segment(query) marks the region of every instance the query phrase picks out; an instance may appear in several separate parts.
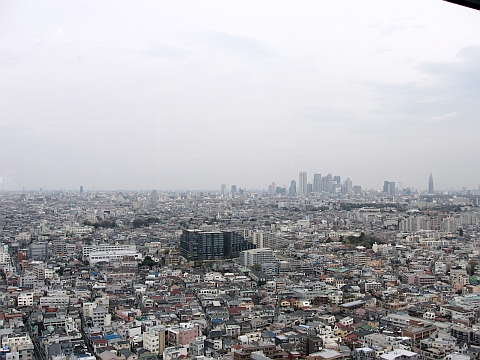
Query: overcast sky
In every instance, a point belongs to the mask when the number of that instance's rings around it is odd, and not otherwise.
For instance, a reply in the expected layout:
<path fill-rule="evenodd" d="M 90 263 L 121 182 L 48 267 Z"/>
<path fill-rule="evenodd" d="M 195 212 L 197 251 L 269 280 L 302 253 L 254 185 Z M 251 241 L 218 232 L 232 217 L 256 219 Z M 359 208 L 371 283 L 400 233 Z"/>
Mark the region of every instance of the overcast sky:
<path fill-rule="evenodd" d="M 477 188 L 480 182 L 480 12 L 439 0 L 207 1 L 0 1 L 0 189 L 13 190 L 45 188 L 51 190 L 84 189 L 219 189 L 222 183 L 248 189 L 265 189 L 272 181 L 285 186 L 302 171 L 307 171 L 310 182 L 314 173 L 339 175 L 365 187 L 381 189 L 384 180 L 402 182 L 404 187 L 427 188 L 429 173 L 433 173 L 436 189 Z"/>

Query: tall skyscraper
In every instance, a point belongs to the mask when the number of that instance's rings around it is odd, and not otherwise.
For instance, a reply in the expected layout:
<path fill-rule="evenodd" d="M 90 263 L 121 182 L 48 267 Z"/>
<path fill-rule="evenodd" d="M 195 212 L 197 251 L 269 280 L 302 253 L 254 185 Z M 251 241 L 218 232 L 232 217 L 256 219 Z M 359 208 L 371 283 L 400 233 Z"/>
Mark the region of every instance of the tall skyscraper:
<path fill-rule="evenodd" d="M 313 192 L 316 193 L 320 193 L 322 191 L 321 188 L 321 174 L 314 174 L 313 187 Z"/>
<path fill-rule="evenodd" d="M 224 196 L 226 195 L 226 184 L 222 184 L 221 187 L 221 195 Z"/>
<path fill-rule="evenodd" d="M 289 195 L 291 196 L 295 196 L 296 194 L 296 182 L 297 181 L 293 180 L 292 179 L 291 184 L 289 188 Z"/>
<path fill-rule="evenodd" d="M 299 193 L 304 195 L 307 194 L 307 172 L 301 171 L 299 174 L 299 189 L 298 187 Z"/>
<path fill-rule="evenodd" d="M 276 183 L 274 182 L 273 181 L 271 185 L 269 185 L 268 189 L 270 194 L 273 195 L 275 195 L 276 191 Z"/>
<path fill-rule="evenodd" d="M 434 183 L 432 173 L 430 173 L 429 181 L 428 192 L 430 194 L 434 194 Z"/>
<path fill-rule="evenodd" d="M 395 182 L 385 181 L 384 180 L 383 192 L 388 194 L 389 195 L 395 195 Z"/>
<path fill-rule="evenodd" d="M 332 192 L 333 180 L 333 176 L 329 173 L 326 177 L 322 178 L 322 190 L 326 192 L 331 193 Z"/>
<path fill-rule="evenodd" d="M 84 189 L 83 186 L 80 186 L 80 194 L 83 194 Z"/>
<path fill-rule="evenodd" d="M 346 194 L 350 194 L 352 191 L 352 182 L 348 177 L 345 181 L 345 192 Z"/>
<path fill-rule="evenodd" d="M 387 193 L 388 191 L 388 187 L 389 181 L 384 181 L 383 190 L 384 193 Z"/>
<path fill-rule="evenodd" d="M 311 196 L 310 195 L 313 191 L 313 187 L 312 183 L 308 183 L 307 186 L 307 195 Z"/>
<path fill-rule="evenodd" d="M 236 185 L 232 185 L 231 187 L 231 191 L 232 195 L 235 195 L 237 193 L 237 189 Z"/>
<path fill-rule="evenodd" d="M 157 204 L 158 200 L 159 200 L 159 196 L 157 190 L 152 190 L 150 196 L 150 203 L 153 205 Z"/>

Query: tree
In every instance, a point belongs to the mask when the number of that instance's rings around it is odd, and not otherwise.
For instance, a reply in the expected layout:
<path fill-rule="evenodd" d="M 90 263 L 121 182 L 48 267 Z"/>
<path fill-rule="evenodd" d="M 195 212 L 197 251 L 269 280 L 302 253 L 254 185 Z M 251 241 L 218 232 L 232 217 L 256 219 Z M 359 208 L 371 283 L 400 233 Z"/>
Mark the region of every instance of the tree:
<path fill-rule="evenodd" d="M 114 221 L 106 219 L 103 220 L 98 222 L 98 224 L 100 227 L 107 228 L 113 228 L 115 225 Z"/>
<path fill-rule="evenodd" d="M 132 222 L 133 227 L 136 228 L 142 227 L 148 225 L 148 220 L 146 220 L 139 218 L 135 218 Z"/>
<path fill-rule="evenodd" d="M 158 265 L 158 263 L 154 261 L 151 257 L 147 255 L 139 265 L 140 266 L 149 266 L 151 269 L 154 266 Z"/>
<path fill-rule="evenodd" d="M 478 264 L 477 261 L 473 260 L 470 260 L 468 263 L 467 267 L 466 269 L 469 276 L 471 276 L 475 274 L 476 268 Z"/>

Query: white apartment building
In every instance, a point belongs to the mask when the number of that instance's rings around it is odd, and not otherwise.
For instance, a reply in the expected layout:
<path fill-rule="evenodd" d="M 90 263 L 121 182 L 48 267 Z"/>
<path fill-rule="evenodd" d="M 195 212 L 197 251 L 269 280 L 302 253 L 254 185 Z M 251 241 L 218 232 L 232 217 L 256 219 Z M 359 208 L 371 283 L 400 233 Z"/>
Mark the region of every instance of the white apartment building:
<path fill-rule="evenodd" d="M 34 266 L 32 270 L 33 274 L 37 280 L 43 281 L 46 279 L 53 279 L 55 275 L 55 270 L 52 268 L 48 268 L 45 263 L 38 263 L 38 264 Z"/>
<path fill-rule="evenodd" d="M 447 231 L 445 232 L 455 233 L 457 229 L 457 222 L 455 218 L 447 217 L 442 220 L 441 225 L 442 230 Z"/>
<path fill-rule="evenodd" d="M 69 296 L 44 296 L 40 298 L 40 306 L 45 307 L 67 307 L 69 304 L 70 300 Z"/>
<path fill-rule="evenodd" d="M 380 283 L 375 281 L 368 281 L 364 283 L 365 292 L 368 292 L 380 289 L 384 286 Z"/>
<path fill-rule="evenodd" d="M 15 237 L 15 241 L 18 242 L 27 242 L 31 240 L 31 233 L 27 232 L 22 232 L 24 233 L 17 234 Z"/>
<path fill-rule="evenodd" d="M 13 270 L 11 258 L 8 252 L 8 248 L 7 245 L 0 245 L 0 269 L 1 269 L 6 273 Z"/>
<path fill-rule="evenodd" d="M 83 305 L 83 313 L 85 318 L 90 318 L 93 326 L 109 326 L 111 322 L 111 315 L 108 311 L 107 307 L 101 304 L 86 302 Z"/>
<path fill-rule="evenodd" d="M 450 271 L 450 283 L 453 284 L 457 284 L 466 285 L 470 282 L 470 278 L 465 269 L 453 269 L 451 270 Z"/>
<path fill-rule="evenodd" d="M 98 304 L 91 302 L 83 302 L 83 314 L 84 318 L 91 317 L 93 314 L 93 310 L 96 306 Z"/>
<path fill-rule="evenodd" d="M 91 252 L 112 252 L 123 251 L 121 250 L 127 251 L 136 252 L 136 245 L 126 244 L 118 244 L 114 245 L 108 244 L 101 244 L 97 245 L 84 245 L 82 251 L 83 259 L 87 259 Z"/>
<path fill-rule="evenodd" d="M 259 249 L 253 249 L 240 252 L 240 260 L 243 266 L 250 267 L 254 265 L 260 265 L 264 263 L 273 263 L 277 261 L 275 254 L 272 249 L 266 248 Z"/>
<path fill-rule="evenodd" d="M 382 355 L 378 358 L 381 360 L 415 360 L 419 359 L 419 355 L 417 353 L 406 350 L 400 349 L 396 349 L 392 351 Z"/>
<path fill-rule="evenodd" d="M 105 262 L 122 261 L 126 257 L 132 257 L 136 260 L 141 260 L 143 255 L 135 251 L 125 250 L 118 250 L 116 251 L 98 251 L 89 253 L 87 259 L 91 265 L 95 264 L 99 262 Z"/>
<path fill-rule="evenodd" d="M 349 263 L 355 265 L 364 265 L 371 259 L 366 253 L 362 252 L 357 252 L 353 253 L 350 253 L 346 255 L 346 257 Z"/>
<path fill-rule="evenodd" d="M 153 353 L 158 354 L 162 353 L 165 349 L 165 329 L 162 325 L 162 327 L 156 327 L 151 329 L 143 334 L 143 347 L 147 350 Z"/>
<path fill-rule="evenodd" d="M 2 348 L 8 347 L 11 352 L 7 354 L 7 358 L 10 357 L 10 359 L 31 360 L 33 359 L 34 346 L 32 341 L 28 334 L 11 334 L 2 336 Z"/>
<path fill-rule="evenodd" d="M 158 333 L 151 331 L 143 333 L 143 347 L 147 350 L 153 353 L 158 354 L 159 352 L 159 338 Z"/>
<path fill-rule="evenodd" d="M 200 357 L 204 355 L 205 351 L 205 341 L 206 337 L 204 336 L 200 336 L 195 339 L 196 340 L 191 340 L 189 344 L 189 353 L 191 356 Z"/>
<path fill-rule="evenodd" d="M 78 235 L 83 235 L 92 233 L 94 229 L 92 226 L 69 226 L 67 225 L 65 231 L 74 235 L 80 234 Z"/>
<path fill-rule="evenodd" d="M 380 333 L 374 333 L 365 336 L 363 340 L 363 346 L 373 348 L 379 349 L 392 348 L 398 348 L 402 341 L 402 338 L 388 336 Z"/>
<path fill-rule="evenodd" d="M 37 280 L 42 280 L 43 282 L 46 278 L 46 264 L 42 263 L 40 263 L 36 265 L 32 268 L 33 274 Z"/>
<path fill-rule="evenodd" d="M 45 279 L 53 279 L 55 275 L 55 270 L 52 268 L 48 268 L 48 267 L 44 269 L 45 277 Z"/>
<path fill-rule="evenodd" d="M 20 345 L 28 345 L 32 344 L 33 345 L 32 339 L 30 337 L 27 333 L 22 333 L 24 334 L 14 334 L 4 335 L 2 338 L 2 347 L 6 347 L 6 346 L 11 348 L 13 347 L 17 347 Z"/>
<path fill-rule="evenodd" d="M 18 296 L 17 301 L 17 305 L 18 307 L 33 306 L 34 304 L 34 295 L 33 291 L 28 291 L 24 292 L 21 292 Z"/>
<path fill-rule="evenodd" d="M 258 249 L 259 248 L 264 248 L 265 246 L 265 241 L 264 237 L 265 233 L 262 231 L 252 231 L 251 234 L 251 239 L 252 243 L 256 245 Z"/>

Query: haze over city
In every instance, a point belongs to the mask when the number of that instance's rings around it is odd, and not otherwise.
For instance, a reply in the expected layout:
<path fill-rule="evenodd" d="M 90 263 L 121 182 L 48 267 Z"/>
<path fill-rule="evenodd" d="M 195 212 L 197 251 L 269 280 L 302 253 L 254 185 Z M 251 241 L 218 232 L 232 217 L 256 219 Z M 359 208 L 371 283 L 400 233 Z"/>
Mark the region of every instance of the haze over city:
<path fill-rule="evenodd" d="M 427 189 L 430 172 L 435 177 L 435 189 L 477 189 L 480 182 L 480 148 L 478 140 L 480 105 L 480 12 L 439 0 L 411 1 L 228 1 L 66 2 L 49 0 L 40 2 L 3 1 L 0 5 L 0 98 L 0 190 L 45 189 L 55 190 L 84 189 L 219 189 L 221 183 L 246 188 L 263 189 L 273 181 L 287 188 L 300 171 L 307 171 L 311 183 L 314 173 L 340 175 L 365 188 L 381 189 L 385 180 L 399 182 L 405 187 Z"/>

